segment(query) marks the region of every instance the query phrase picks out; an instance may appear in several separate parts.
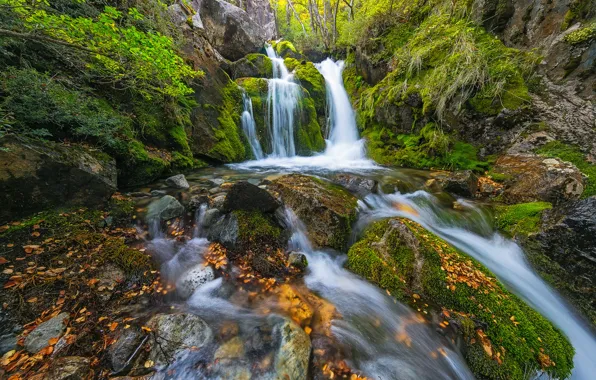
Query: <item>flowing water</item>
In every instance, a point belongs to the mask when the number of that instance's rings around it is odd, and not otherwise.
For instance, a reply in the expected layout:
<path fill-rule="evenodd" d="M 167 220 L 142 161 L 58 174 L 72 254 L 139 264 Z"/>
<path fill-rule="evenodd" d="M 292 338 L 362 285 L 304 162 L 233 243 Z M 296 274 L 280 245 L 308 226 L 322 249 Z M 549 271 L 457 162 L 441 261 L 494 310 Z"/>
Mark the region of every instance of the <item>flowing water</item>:
<path fill-rule="evenodd" d="M 204 183 L 219 178 L 229 182 L 247 179 L 260 183 L 288 172 L 299 171 L 325 176 L 341 172 L 350 172 L 379 181 L 379 188 L 387 189 L 391 184 L 406 184 L 408 191 L 394 194 L 371 194 L 359 202 L 359 219 L 355 228 L 356 233 L 374 221 L 385 218 L 402 217 L 411 219 L 485 265 L 512 291 L 550 320 L 566 334 L 576 349 L 574 379 L 590 379 L 596 371 L 596 361 L 592 359 L 596 348 L 596 340 L 590 330 L 565 302 L 532 270 L 519 246 L 496 233 L 488 215 L 472 201 L 458 200 L 459 208 L 454 210 L 451 197 L 445 202 L 423 190 L 428 173 L 414 170 L 381 168 L 366 157 L 363 141 L 359 139 L 354 115 L 341 78 L 343 63 L 328 60 L 316 65 L 326 80 L 329 112 L 329 131 L 326 150 L 309 157 L 296 157 L 293 138 L 294 116 L 300 90 L 280 58 L 268 47 L 267 52 L 273 62 L 275 78 L 269 81 L 269 104 L 271 116 L 272 154 L 265 158 L 256 136 L 250 102 L 245 99 L 243 126 L 257 160 L 215 169 L 205 169 L 187 177 L 190 183 Z M 314 335 L 326 336 L 332 346 L 356 373 L 379 379 L 469 379 L 473 377 L 455 347 L 420 316 L 379 289 L 344 269 L 345 253 L 314 250 L 302 225 L 291 210 L 286 210 L 285 224 L 293 231 L 288 250 L 299 250 L 306 255 L 309 263 L 304 277 L 293 280 L 292 286 L 301 291 L 303 296 L 325 300 L 337 311 L 331 319 L 327 336 L 325 324 L 312 326 Z M 267 334 L 288 315 L 280 306 L 274 296 L 251 298 L 251 291 L 237 285 L 243 268 L 231 267 L 231 276 L 213 279 L 177 300 L 213 326 L 222 327 L 231 322 L 238 326 L 237 334 L 247 340 Z M 148 248 L 162 265 L 162 275 L 182 292 L 184 274 L 205 263 L 209 245 L 203 229 L 206 205 L 202 205 L 195 216 L 192 240 L 176 241 L 154 230 Z M 196 377 L 196 368 L 189 365 L 203 359 L 197 357 L 176 364 L 178 378 Z M 413 212 L 400 211 L 392 206 L 396 203 L 406 204 Z M 265 358 L 258 356 L 243 359 L 255 364 Z M 205 377 L 226 378 L 217 372 Z M 209 356 L 207 350 L 199 354 Z"/>
<path fill-rule="evenodd" d="M 252 102 L 251 98 L 243 91 L 243 101 L 244 109 L 241 118 L 241 124 L 244 132 L 246 136 L 254 156 L 258 160 L 264 158 L 264 154 L 260 143 L 258 137 L 256 128 L 256 124 L 254 118 Z"/>

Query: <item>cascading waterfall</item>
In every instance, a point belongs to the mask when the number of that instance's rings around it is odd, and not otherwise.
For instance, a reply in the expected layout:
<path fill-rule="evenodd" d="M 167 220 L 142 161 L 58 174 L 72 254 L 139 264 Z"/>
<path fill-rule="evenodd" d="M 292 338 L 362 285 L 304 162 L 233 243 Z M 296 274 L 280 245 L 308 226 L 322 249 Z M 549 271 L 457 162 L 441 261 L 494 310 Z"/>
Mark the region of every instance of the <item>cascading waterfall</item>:
<path fill-rule="evenodd" d="M 263 151 L 257 135 L 256 128 L 256 124 L 254 118 L 252 102 L 251 98 L 243 91 L 243 98 L 244 108 L 241 119 L 242 128 L 246 136 L 254 156 L 258 160 L 264 158 Z"/>
<path fill-rule="evenodd" d="M 593 355 L 596 351 L 596 339 L 590 330 L 581 319 L 577 317 L 567 304 L 532 270 L 519 246 L 496 233 L 485 237 L 471 231 L 472 228 L 479 229 L 468 224 L 483 223 L 482 219 L 476 218 L 472 221 L 467 221 L 441 217 L 442 210 L 435 197 L 423 191 L 418 191 L 410 194 L 370 195 L 361 204 L 361 217 L 359 223 L 360 229 L 374 220 L 393 217 L 402 217 L 413 220 L 457 248 L 479 261 L 494 273 L 505 286 L 524 300 L 563 331 L 575 349 L 573 379 L 586 379 L 593 378 L 596 371 L 596 362 Z M 396 204 L 404 204 L 409 206 L 401 211 L 392 206 Z M 465 207 L 475 207 L 465 202 L 460 204 Z M 415 212 L 402 211 L 406 209 L 414 210 Z M 490 226 L 480 229 L 486 231 Z"/>
<path fill-rule="evenodd" d="M 285 65 L 283 58 L 278 56 L 272 46 L 267 46 L 266 51 L 268 56 L 271 60 L 273 69 L 273 79 L 268 80 L 268 98 L 267 102 L 269 119 L 269 124 L 272 141 L 272 157 L 290 157 L 295 156 L 296 152 L 294 140 L 294 127 L 296 122 L 295 118 L 301 97 L 301 89 L 299 85 L 294 82 L 294 78 Z"/>

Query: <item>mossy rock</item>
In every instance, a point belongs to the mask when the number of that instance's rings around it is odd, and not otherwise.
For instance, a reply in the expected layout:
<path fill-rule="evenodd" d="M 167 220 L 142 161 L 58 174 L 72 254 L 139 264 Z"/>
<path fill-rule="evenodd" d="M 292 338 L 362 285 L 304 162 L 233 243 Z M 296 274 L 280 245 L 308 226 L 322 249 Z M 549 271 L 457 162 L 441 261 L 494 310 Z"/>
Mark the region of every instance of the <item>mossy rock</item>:
<path fill-rule="evenodd" d="M 318 120 L 321 125 L 324 125 L 326 120 L 326 105 L 327 101 L 326 96 L 326 84 L 324 78 L 311 61 L 302 61 L 292 58 L 286 58 L 284 61 L 288 70 L 293 71 L 296 79 L 298 80 L 302 87 L 308 91 L 309 96 L 313 99 L 317 113 Z"/>
<path fill-rule="evenodd" d="M 267 79 L 259 78 L 240 78 L 235 81 L 239 86 L 243 88 L 246 93 L 251 99 L 253 110 L 253 116 L 255 120 L 257 135 L 262 148 L 267 153 L 271 153 L 271 137 L 267 127 L 268 113 L 267 99 L 268 95 L 268 83 Z"/>
<path fill-rule="evenodd" d="M 168 169 L 170 165 L 165 155 L 160 155 L 159 151 L 155 150 L 147 150 L 145 146 L 140 142 L 136 140 L 131 140 L 121 144 L 117 154 L 118 162 L 118 183 L 120 187 L 136 186 L 146 184 L 151 182 L 162 176 Z"/>
<path fill-rule="evenodd" d="M 279 193 L 284 203 L 291 208 L 306 226 L 309 237 L 314 244 L 319 247 L 328 247 L 340 250 L 346 249 L 351 233 L 352 225 L 356 218 L 357 199 L 344 188 L 315 177 L 296 174 L 291 174 L 279 178 L 272 182 L 271 188 Z"/>
<path fill-rule="evenodd" d="M 281 41 L 275 41 L 271 43 L 278 56 L 285 58 L 289 58 L 287 57 L 298 59 L 304 59 L 303 55 L 300 53 L 290 41 L 283 40 Z"/>
<path fill-rule="evenodd" d="M 232 79 L 249 77 L 258 78 L 271 78 L 273 75 L 273 68 L 271 60 L 266 55 L 254 53 L 255 54 L 250 54 L 243 58 L 237 61 L 232 63 L 227 71 L 229 72 Z"/>
<path fill-rule="evenodd" d="M 294 129 L 296 152 L 299 155 L 306 156 L 311 155 L 316 152 L 322 152 L 325 148 L 325 141 L 323 137 L 322 130 L 316 110 L 316 101 L 306 93 L 303 97 L 299 109 L 300 115 L 300 123 L 298 127 Z"/>
<path fill-rule="evenodd" d="M 472 324 L 469 329 L 461 328 L 465 344 L 465 356 L 470 368 L 479 379 L 523 379 L 525 372 L 544 371 L 553 377 L 564 378 L 569 377 L 573 364 L 574 350 L 564 335 L 548 321 L 518 298 L 506 290 L 487 269 L 474 260 L 446 243 L 414 222 L 403 219 L 392 219 L 378 222 L 369 227 L 361 240 L 352 246 L 348 253 L 348 267 L 356 273 L 386 289 L 399 299 L 417 307 L 421 302 L 436 306 L 438 310 L 447 310 L 450 314 L 467 318 Z M 488 341 L 478 339 L 479 329 L 485 334 Z"/>
<path fill-rule="evenodd" d="M 537 233 L 540 229 L 540 222 L 543 211 L 552 208 L 551 204 L 547 202 L 532 202 L 513 205 L 498 205 L 494 207 L 496 223 L 498 229 L 511 237 L 520 236 L 527 236 L 532 233 Z"/>

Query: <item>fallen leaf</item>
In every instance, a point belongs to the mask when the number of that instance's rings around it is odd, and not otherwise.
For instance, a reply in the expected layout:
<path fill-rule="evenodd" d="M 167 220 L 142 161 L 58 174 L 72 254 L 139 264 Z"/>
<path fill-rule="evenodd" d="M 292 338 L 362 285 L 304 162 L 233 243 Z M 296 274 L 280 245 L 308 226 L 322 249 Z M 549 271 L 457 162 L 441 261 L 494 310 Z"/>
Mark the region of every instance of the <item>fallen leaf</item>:
<path fill-rule="evenodd" d="M 146 368 L 150 368 L 153 367 L 154 363 L 152 360 L 148 360 L 144 363 L 144 367 Z"/>
<path fill-rule="evenodd" d="M 0 265 L 3 264 L 5 264 L 9 262 L 8 260 L 3 257 L 0 257 Z"/>
<path fill-rule="evenodd" d="M 29 298 L 26 302 L 30 303 L 34 303 L 37 302 L 38 298 L 36 297 L 33 297 Z"/>
<path fill-rule="evenodd" d="M 109 327 L 110 331 L 114 331 L 117 327 L 118 326 L 118 322 L 112 322 L 110 326 Z"/>
<path fill-rule="evenodd" d="M 52 345 L 51 346 L 55 345 L 58 341 L 59 339 L 54 337 L 54 338 L 49 339 L 48 341 L 48 345 Z"/>
<path fill-rule="evenodd" d="M 88 285 L 91 286 L 92 286 L 98 282 L 99 282 L 99 279 L 95 278 L 94 279 L 90 279 L 88 282 Z"/>

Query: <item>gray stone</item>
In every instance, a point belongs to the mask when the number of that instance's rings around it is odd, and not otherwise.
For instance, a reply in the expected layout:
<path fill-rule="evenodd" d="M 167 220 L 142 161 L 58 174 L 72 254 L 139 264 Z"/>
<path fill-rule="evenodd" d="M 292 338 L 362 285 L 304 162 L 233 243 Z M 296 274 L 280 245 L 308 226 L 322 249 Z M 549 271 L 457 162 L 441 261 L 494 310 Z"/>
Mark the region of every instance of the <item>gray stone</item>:
<path fill-rule="evenodd" d="M 239 235 L 239 231 L 238 220 L 236 216 L 232 213 L 226 214 L 224 218 L 219 219 L 217 223 L 210 228 L 207 235 L 209 240 L 214 242 L 218 242 L 230 249 L 235 249 Z"/>
<path fill-rule="evenodd" d="M 180 174 L 170 177 L 165 180 L 166 184 L 170 187 L 178 189 L 187 189 L 190 187 L 184 175 L 183 174 Z"/>
<path fill-rule="evenodd" d="M 167 365 L 176 359 L 179 355 L 191 349 L 200 349 L 213 342 L 213 334 L 212 330 L 203 319 L 193 314 L 187 313 L 180 313 L 176 314 L 158 314 L 152 317 L 148 323 L 148 326 L 153 329 L 154 337 L 150 344 L 150 349 L 148 358 L 154 362 L 156 366 L 162 366 Z"/>
<path fill-rule="evenodd" d="M 163 196 L 167 194 L 167 192 L 163 190 L 152 190 L 150 194 L 154 197 L 159 197 Z"/>
<path fill-rule="evenodd" d="M 132 192 L 127 194 L 130 196 L 136 198 L 151 197 L 152 195 L 151 193 L 143 192 Z"/>
<path fill-rule="evenodd" d="M 306 256 L 302 253 L 298 252 L 291 252 L 289 255 L 288 260 L 289 264 L 300 269 L 303 269 L 307 267 L 308 263 Z"/>
<path fill-rule="evenodd" d="M 212 201 L 212 206 L 220 210 L 223 210 L 224 204 L 226 199 L 226 195 L 222 194 L 222 195 L 215 196 Z"/>
<path fill-rule="evenodd" d="M 47 346 L 50 339 L 59 337 L 64 331 L 66 326 L 65 326 L 64 322 L 69 316 L 69 314 L 64 312 L 42 323 L 27 335 L 24 343 L 25 349 L 31 353 L 37 353 L 43 348 Z"/>
<path fill-rule="evenodd" d="M 337 184 L 345 188 L 360 197 L 364 197 L 371 193 L 373 193 L 377 191 L 378 184 L 375 180 L 354 175 L 348 174 L 341 174 L 333 177 L 332 181 Z"/>
<path fill-rule="evenodd" d="M 173 197 L 169 195 L 167 195 L 157 200 L 153 201 L 148 207 L 147 218 L 147 222 L 159 219 L 159 220 L 164 221 L 172 219 L 183 215 L 184 211 L 184 207 Z"/>
<path fill-rule="evenodd" d="M 108 352 L 108 357 L 111 367 L 114 372 L 119 372 L 123 370 L 133 361 L 132 356 L 143 341 L 143 334 L 138 330 L 134 328 L 130 328 L 128 329 L 119 330 L 121 333 L 114 344 L 109 347 Z"/>
<path fill-rule="evenodd" d="M 215 187 L 210 189 L 209 190 L 209 194 L 213 195 L 222 192 L 222 189 L 219 187 Z"/>
<path fill-rule="evenodd" d="M 214 178 L 216 179 L 211 179 L 210 182 L 217 186 L 219 186 L 223 184 L 224 182 L 225 184 L 225 180 L 221 178 Z"/>
<path fill-rule="evenodd" d="M 213 208 L 206 211 L 204 217 L 202 224 L 202 226 L 207 228 L 210 227 L 216 223 L 221 216 L 221 212 L 217 209 Z"/>
<path fill-rule="evenodd" d="M 230 189 L 226 197 L 224 205 L 224 210 L 227 211 L 241 210 L 250 211 L 273 212 L 280 206 L 273 196 L 267 191 L 245 181 L 241 181 L 234 184 Z"/>
<path fill-rule="evenodd" d="M 306 379 L 308 374 L 308 369 L 311 347 L 310 338 L 302 328 L 290 320 L 286 320 L 275 328 L 275 334 L 279 336 L 279 340 L 280 344 L 279 349 L 275 357 L 275 362 L 274 366 L 276 374 L 275 378 L 282 379 L 291 379 L 295 380 Z"/>
<path fill-rule="evenodd" d="M 185 272 L 176 282 L 176 288 L 178 293 L 181 297 L 186 298 L 190 297 L 200 286 L 208 282 L 213 280 L 215 276 L 214 272 L 211 266 L 206 267 L 201 263 Z"/>
<path fill-rule="evenodd" d="M 91 360 L 88 358 L 76 356 L 69 356 L 65 357 L 60 357 L 54 361 L 45 377 L 48 380 L 80 380 L 87 379 L 90 372 L 90 368 Z"/>
<path fill-rule="evenodd" d="M 436 178 L 443 190 L 456 195 L 467 197 L 473 197 L 478 189 L 478 177 L 470 170 L 451 172 L 445 176 L 437 176 Z"/>

